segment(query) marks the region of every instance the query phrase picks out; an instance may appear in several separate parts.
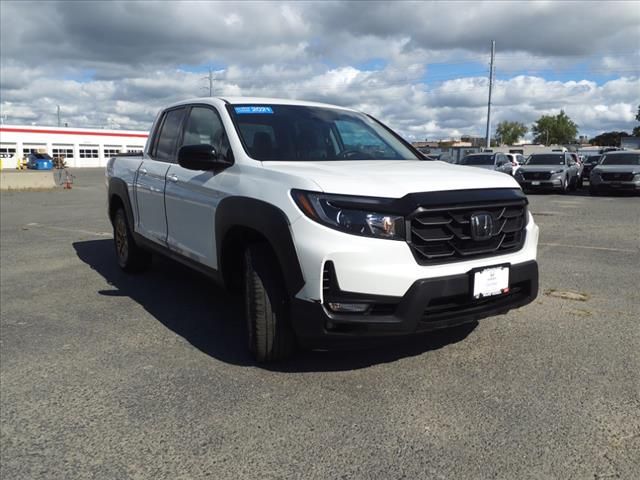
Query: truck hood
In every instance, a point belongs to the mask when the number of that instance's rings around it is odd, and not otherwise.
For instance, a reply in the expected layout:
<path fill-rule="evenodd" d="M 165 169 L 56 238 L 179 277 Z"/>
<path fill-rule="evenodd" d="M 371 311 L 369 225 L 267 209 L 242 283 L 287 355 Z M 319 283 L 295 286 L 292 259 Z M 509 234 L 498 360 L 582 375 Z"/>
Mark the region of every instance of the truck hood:
<path fill-rule="evenodd" d="M 360 160 L 356 161 L 339 161 L 263 162 L 263 167 L 272 171 L 298 176 L 315 182 L 324 192 L 329 193 L 399 198 L 411 193 L 435 191 L 495 188 L 519 188 L 518 183 L 510 176 L 499 172 L 449 164 L 441 161 L 419 161 Z"/>

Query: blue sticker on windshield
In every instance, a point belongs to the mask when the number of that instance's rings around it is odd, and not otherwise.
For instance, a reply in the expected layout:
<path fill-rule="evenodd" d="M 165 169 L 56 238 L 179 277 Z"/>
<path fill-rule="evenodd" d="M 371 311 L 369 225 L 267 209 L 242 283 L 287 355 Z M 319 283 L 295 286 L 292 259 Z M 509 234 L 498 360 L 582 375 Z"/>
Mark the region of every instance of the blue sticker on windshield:
<path fill-rule="evenodd" d="M 273 114 L 273 109 L 269 106 L 238 106 L 234 108 L 236 114 Z"/>

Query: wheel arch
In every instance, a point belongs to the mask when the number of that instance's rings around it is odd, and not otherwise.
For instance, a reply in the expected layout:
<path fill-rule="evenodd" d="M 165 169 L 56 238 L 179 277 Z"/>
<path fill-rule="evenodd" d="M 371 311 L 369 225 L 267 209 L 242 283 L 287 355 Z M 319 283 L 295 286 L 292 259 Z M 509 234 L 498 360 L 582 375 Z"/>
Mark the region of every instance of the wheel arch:
<path fill-rule="evenodd" d="M 119 207 L 123 207 L 124 209 L 127 220 L 133 233 L 134 223 L 134 218 L 128 190 L 126 182 L 122 179 L 118 178 L 110 178 L 108 186 L 108 210 L 109 218 L 112 223 L 116 212 Z"/>
<path fill-rule="evenodd" d="M 271 204 L 258 200 L 246 197 L 228 197 L 221 201 L 216 210 L 215 225 L 218 266 L 226 284 L 230 289 L 237 284 L 238 261 L 242 261 L 243 249 L 252 242 L 266 242 L 274 253 L 282 272 L 287 292 L 292 297 L 304 286 L 304 280 L 301 267 L 298 259 L 289 224 L 286 214 L 280 209 Z"/>

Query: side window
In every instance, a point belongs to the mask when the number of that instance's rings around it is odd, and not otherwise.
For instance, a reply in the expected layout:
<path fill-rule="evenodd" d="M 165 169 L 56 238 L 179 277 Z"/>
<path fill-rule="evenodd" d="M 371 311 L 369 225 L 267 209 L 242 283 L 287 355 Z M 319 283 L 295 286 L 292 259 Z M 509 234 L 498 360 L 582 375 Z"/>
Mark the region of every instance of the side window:
<path fill-rule="evenodd" d="M 200 144 L 211 145 L 215 148 L 217 152 L 226 157 L 227 159 L 232 160 L 232 155 L 229 142 L 221 120 L 217 112 L 211 108 L 195 106 L 191 110 L 185 125 L 183 141 L 181 145 L 196 145 Z"/>
<path fill-rule="evenodd" d="M 190 112 L 189 117 L 186 123 L 182 145 L 192 145 L 207 144 L 219 148 L 220 140 L 222 136 L 223 130 L 222 124 L 216 112 L 209 108 L 203 107 L 193 107 Z"/>
<path fill-rule="evenodd" d="M 184 107 L 179 109 L 173 110 L 166 113 L 163 123 L 160 130 L 159 135 L 155 149 L 155 159 L 159 161 L 170 162 L 174 161 L 175 150 L 178 136 L 180 131 L 180 127 L 184 116 L 185 111 Z"/>

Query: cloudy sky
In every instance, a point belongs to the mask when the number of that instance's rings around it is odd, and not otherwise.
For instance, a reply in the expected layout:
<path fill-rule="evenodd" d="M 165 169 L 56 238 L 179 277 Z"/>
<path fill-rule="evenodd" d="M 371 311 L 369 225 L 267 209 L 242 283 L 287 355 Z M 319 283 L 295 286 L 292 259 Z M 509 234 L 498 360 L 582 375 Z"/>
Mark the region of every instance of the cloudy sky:
<path fill-rule="evenodd" d="M 373 114 L 412 140 L 447 138 L 467 134 L 483 136 L 485 128 L 490 40 L 496 40 L 496 81 L 493 104 L 494 125 L 501 120 L 519 120 L 529 125 L 543 114 L 557 114 L 561 108 L 579 125 L 581 134 L 590 136 L 608 130 L 632 130 L 640 98 L 640 2 L 561 2 L 317 2 L 120 2 L 112 1 L 36 2 L 0 1 L 0 113 L 5 123 L 56 125 L 56 105 L 60 105 L 62 120 L 72 126 L 103 126 L 148 129 L 159 107 L 176 100 L 208 95 L 207 72 L 212 68 L 214 95 L 273 96 L 321 101 L 354 107 Z"/>

